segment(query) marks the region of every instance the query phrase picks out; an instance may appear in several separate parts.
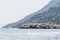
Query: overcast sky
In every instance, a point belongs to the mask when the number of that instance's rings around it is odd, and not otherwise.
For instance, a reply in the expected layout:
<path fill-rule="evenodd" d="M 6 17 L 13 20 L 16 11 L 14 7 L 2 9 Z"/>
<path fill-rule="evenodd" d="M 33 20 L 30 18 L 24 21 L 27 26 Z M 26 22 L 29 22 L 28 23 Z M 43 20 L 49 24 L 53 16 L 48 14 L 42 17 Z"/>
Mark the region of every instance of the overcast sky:
<path fill-rule="evenodd" d="M 43 7 L 47 4 L 48 4 L 50 0 L 0 0 L 0 27 L 10 23 L 12 23 L 20 20 L 26 16 L 34 12 L 35 12 Z"/>

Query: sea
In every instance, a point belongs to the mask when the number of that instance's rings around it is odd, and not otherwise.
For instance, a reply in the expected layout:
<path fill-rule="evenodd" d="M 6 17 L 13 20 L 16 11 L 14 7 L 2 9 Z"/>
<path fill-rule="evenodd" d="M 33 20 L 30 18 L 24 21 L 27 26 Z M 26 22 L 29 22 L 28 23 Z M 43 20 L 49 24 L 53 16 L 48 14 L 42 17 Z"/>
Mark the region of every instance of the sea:
<path fill-rule="evenodd" d="M 60 40 L 60 29 L 24 29 L 12 28 L 0 28 L 0 40 Z"/>

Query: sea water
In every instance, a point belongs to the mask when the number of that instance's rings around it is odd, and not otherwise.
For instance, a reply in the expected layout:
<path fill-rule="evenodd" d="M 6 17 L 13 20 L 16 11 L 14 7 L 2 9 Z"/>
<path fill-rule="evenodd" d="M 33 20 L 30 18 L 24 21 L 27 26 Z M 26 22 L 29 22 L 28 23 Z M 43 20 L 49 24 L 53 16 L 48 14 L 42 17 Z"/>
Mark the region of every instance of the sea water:
<path fill-rule="evenodd" d="M 7 28 L 9 29 L 5 28 L 0 28 L 0 40 L 60 40 L 60 29 L 23 29 L 11 28 Z"/>

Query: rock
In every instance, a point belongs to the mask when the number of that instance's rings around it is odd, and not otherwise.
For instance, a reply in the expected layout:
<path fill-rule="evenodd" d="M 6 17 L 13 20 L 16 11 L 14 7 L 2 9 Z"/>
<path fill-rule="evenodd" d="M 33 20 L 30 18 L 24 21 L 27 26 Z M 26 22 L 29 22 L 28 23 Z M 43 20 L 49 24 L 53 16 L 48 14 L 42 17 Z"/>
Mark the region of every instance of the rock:
<path fill-rule="evenodd" d="M 60 29 L 60 25 L 51 23 L 27 23 L 29 24 L 24 24 L 19 28 L 22 29 Z"/>

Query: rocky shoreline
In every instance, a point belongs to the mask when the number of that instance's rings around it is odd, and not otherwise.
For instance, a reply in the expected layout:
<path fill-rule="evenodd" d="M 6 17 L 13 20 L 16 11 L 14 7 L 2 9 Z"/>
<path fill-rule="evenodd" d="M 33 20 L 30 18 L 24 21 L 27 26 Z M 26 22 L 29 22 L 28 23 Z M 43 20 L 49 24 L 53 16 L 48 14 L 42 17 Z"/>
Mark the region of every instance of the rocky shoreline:
<path fill-rule="evenodd" d="M 28 24 L 24 24 L 19 28 L 22 29 L 60 29 L 60 24 L 48 23 L 26 23 Z"/>

